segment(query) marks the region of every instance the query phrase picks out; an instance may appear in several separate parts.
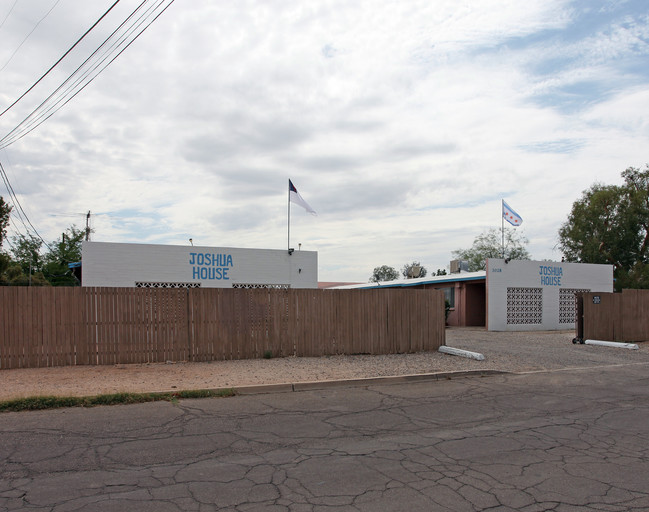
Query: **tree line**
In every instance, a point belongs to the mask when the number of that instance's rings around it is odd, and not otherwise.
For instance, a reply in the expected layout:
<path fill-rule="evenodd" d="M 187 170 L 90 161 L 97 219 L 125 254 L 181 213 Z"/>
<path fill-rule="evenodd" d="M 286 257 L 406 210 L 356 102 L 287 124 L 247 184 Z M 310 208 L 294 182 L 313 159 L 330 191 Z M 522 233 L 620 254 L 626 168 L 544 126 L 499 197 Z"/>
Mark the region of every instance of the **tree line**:
<path fill-rule="evenodd" d="M 81 284 L 68 264 L 81 262 L 81 245 L 86 232 L 71 225 L 62 235 L 61 239 L 45 244 L 43 240 L 30 234 L 25 235 L 20 234 L 7 239 L 7 230 L 10 220 L 11 208 L 0 195 L 0 286 L 77 286 Z M 10 246 L 7 251 L 5 243 Z"/>
<path fill-rule="evenodd" d="M 614 286 L 616 291 L 626 288 L 649 288 L 649 163 L 642 169 L 630 167 L 621 173 L 623 183 L 619 185 L 592 184 L 573 205 L 567 219 L 558 230 L 558 246 L 562 253 L 564 261 L 581 263 L 610 264 L 614 267 Z M 499 229 L 490 229 L 477 236 L 470 248 L 452 251 L 453 257 L 467 262 L 469 272 L 485 270 L 487 258 L 507 258 L 511 260 L 528 260 L 533 259 L 525 246 L 530 242 L 523 234 L 510 229 L 505 231 L 505 244 L 503 256 L 502 235 Z M 399 273 L 392 267 L 384 265 L 374 269 L 370 282 L 397 280 Z M 405 278 L 414 277 L 407 270 L 415 265 L 420 266 L 417 261 L 404 266 L 401 273 Z"/>

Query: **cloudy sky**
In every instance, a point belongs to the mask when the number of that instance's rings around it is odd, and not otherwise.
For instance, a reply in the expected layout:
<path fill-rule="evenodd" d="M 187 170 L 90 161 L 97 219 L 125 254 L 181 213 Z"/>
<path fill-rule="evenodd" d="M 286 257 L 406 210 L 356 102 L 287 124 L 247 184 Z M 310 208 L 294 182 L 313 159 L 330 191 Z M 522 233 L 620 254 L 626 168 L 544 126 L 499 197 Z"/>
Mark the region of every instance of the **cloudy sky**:
<path fill-rule="evenodd" d="M 10 135 L 33 110 L 51 95 L 141 2 L 123 0 L 32 91 L 0 117 L 0 136 L 7 146 L 0 150 L 0 160 L 30 222 L 48 242 L 70 225 L 85 226 L 84 212 L 90 211 L 95 241 L 188 244 L 228 247 L 287 248 L 288 178 L 319 215 L 312 216 L 295 204 L 291 208 L 291 246 L 318 251 L 320 281 L 367 281 L 374 267 L 386 264 L 398 268 L 416 259 L 430 270 L 447 267 L 453 250 L 470 247 L 476 234 L 501 226 L 501 199 L 505 199 L 523 218 L 522 232 L 530 239 L 528 248 L 534 258 L 560 260 L 556 234 L 575 200 L 594 182 L 617 184 L 624 169 L 649 163 L 649 4 L 644 0 L 506 0 L 242 1 L 176 0 L 142 35 L 69 102 L 59 91 L 40 113 L 52 116 L 19 139 Z M 0 110 L 4 110 L 31 87 L 115 1 L 0 0 Z M 14 214 L 10 233 L 27 232 L 23 221 Z M 9 198 L 5 185 L 0 181 L 0 195 Z M 95 55 L 86 66 L 101 62 Z"/>

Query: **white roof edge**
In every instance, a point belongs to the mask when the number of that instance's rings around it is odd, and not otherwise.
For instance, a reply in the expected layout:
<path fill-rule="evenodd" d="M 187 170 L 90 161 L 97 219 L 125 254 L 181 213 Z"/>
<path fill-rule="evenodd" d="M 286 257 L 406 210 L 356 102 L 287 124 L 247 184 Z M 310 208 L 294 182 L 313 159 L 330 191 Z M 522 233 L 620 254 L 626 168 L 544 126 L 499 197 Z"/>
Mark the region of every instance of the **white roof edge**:
<path fill-rule="evenodd" d="M 404 279 L 374 283 L 370 282 L 361 284 L 332 287 L 327 289 L 368 289 L 392 287 L 403 287 L 414 286 L 424 284 L 442 284 L 447 282 L 466 281 L 486 278 L 486 271 L 480 271 L 476 272 L 466 272 L 436 276 L 408 279 Z"/>

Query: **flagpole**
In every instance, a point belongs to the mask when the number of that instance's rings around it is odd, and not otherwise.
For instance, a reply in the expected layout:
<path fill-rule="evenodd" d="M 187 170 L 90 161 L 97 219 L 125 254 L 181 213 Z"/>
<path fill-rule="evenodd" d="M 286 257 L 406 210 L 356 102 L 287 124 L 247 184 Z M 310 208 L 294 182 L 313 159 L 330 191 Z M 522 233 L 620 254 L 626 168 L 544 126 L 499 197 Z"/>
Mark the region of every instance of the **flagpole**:
<path fill-rule="evenodd" d="M 290 180 L 289 178 L 288 195 L 288 224 L 287 243 L 287 249 L 290 254 Z"/>
<path fill-rule="evenodd" d="M 505 249 L 504 230 L 504 213 L 503 215 L 504 209 L 504 199 L 501 199 L 501 225 L 502 245 L 502 257 L 504 260 L 505 256 Z"/>

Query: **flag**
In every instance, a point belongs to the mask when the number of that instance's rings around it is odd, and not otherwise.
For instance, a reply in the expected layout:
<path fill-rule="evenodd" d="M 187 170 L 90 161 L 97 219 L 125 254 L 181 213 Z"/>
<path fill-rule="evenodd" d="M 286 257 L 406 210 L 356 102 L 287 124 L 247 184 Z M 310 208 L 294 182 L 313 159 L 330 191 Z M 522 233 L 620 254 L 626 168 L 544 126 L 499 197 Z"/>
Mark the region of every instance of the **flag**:
<path fill-rule="evenodd" d="M 522 224 L 522 219 L 503 199 L 502 204 L 502 214 L 504 219 L 511 224 L 515 226 L 518 226 Z"/>
<path fill-rule="evenodd" d="M 297 190 L 289 178 L 289 201 L 299 205 L 303 207 L 306 211 L 314 215 L 318 214 L 311 207 L 302 197 Z"/>

